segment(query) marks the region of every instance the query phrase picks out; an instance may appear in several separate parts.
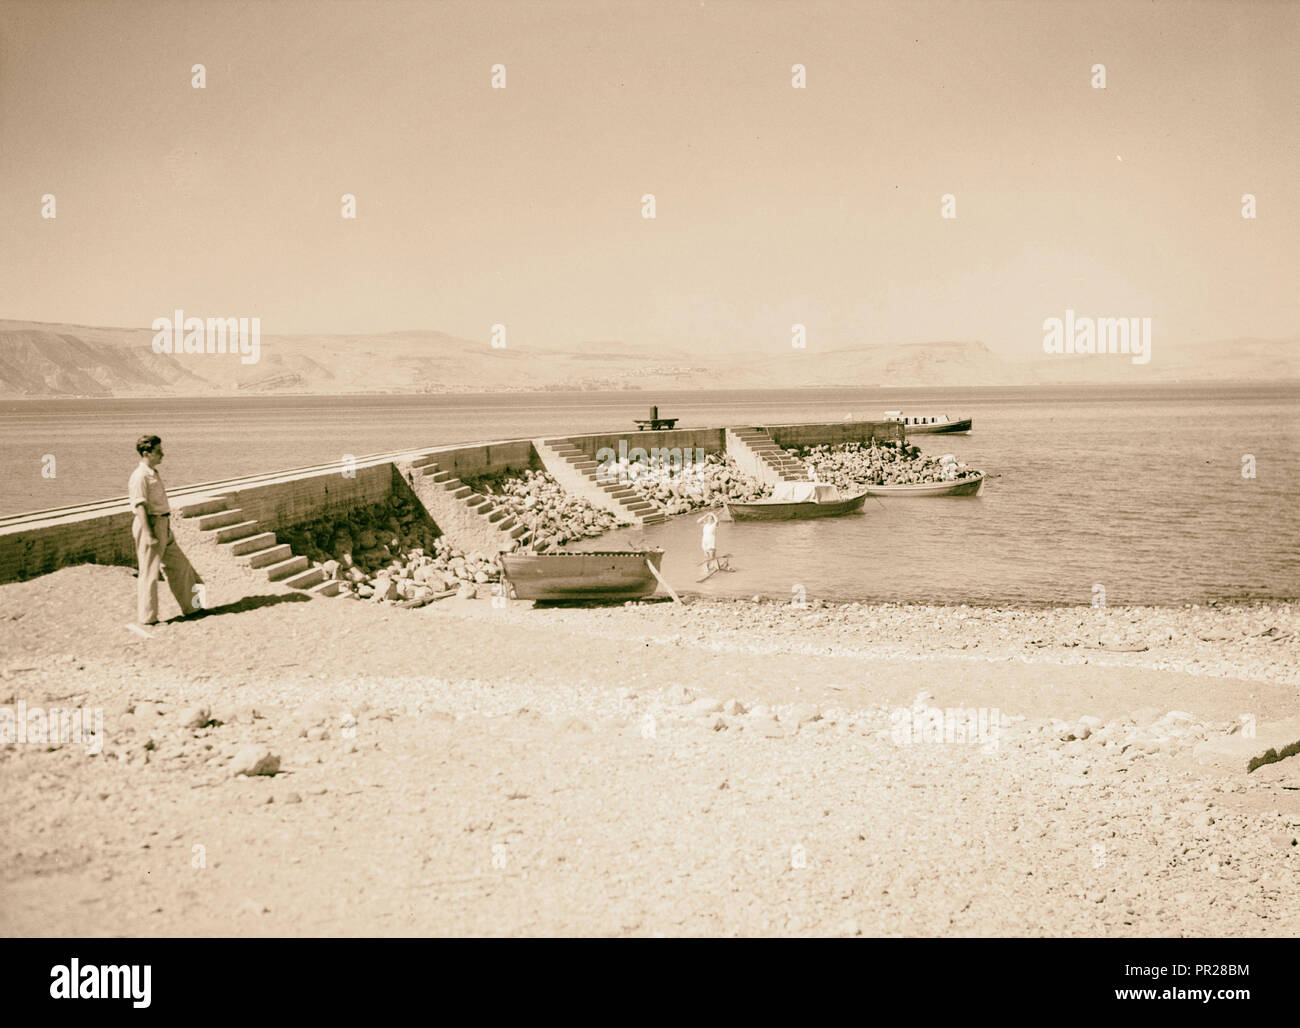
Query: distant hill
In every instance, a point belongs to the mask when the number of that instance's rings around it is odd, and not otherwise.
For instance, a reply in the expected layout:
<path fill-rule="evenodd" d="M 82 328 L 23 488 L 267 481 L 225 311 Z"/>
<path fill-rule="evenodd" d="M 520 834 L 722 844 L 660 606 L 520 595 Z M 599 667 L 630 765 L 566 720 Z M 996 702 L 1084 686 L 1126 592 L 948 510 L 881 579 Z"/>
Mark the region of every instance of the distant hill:
<path fill-rule="evenodd" d="M 1086 357 L 1039 354 L 1011 361 L 977 341 L 948 341 L 907 344 L 866 344 L 830 349 L 732 351 L 725 355 L 704 355 L 686 347 L 639 347 L 617 341 L 586 341 L 555 349 L 493 347 L 428 330 L 368 335 L 262 336 L 259 363 L 246 365 L 234 354 L 154 354 L 150 329 L 106 328 L 0 320 L 0 397 L 474 392 L 544 390 L 641 390 L 844 386 L 933 386 L 1132 382 L 1274 381 L 1300 378 L 1300 335 L 1284 339 L 1236 339 L 1155 350 L 1151 364 L 1136 367 L 1124 356 Z"/>

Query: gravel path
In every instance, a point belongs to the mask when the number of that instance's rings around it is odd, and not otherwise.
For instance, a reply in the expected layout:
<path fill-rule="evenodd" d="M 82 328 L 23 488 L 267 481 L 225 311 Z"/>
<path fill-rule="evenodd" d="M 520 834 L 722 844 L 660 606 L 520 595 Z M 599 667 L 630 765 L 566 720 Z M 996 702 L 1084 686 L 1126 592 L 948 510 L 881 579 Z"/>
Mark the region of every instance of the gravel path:
<path fill-rule="evenodd" d="M 1300 677 L 1294 605 L 1191 609 L 1023 610 L 869 606 L 804 609 L 742 602 L 550 610 L 453 599 L 412 611 L 371 603 L 267 597 L 257 608 L 169 624 L 145 639 L 126 629 L 135 582 L 126 569 L 82 566 L 0 590 L 0 705 L 102 707 L 103 751 L 90 757 L 82 745 L 0 744 L 0 930 L 12 935 L 466 935 L 1297 935 L 1300 924 L 1300 756 L 1253 772 L 1202 761 L 1196 744 L 1300 712 Z M 982 711 L 971 741 L 931 741 L 921 730 L 956 708 Z M 279 774 L 234 777 L 231 763 L 250 745 L 280 757 Z"/>

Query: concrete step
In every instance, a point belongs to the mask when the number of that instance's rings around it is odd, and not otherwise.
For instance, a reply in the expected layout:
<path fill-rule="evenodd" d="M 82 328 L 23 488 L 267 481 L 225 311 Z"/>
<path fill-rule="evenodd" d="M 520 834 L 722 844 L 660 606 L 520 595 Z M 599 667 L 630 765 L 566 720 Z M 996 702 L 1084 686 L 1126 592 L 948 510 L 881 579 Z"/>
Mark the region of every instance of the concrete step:
<path fill-rule="evenodd" d="M 312 567 L 284 579 L 284 584 L 300 589 L 306 589 L 326 580 L 325 571 L 319 567 Z"/>
<path fill-rule="evenodd" d="M 260 525 L 257 521 L 250 520 L 229 525 L 213 530 L 213 536 L 217 542 L 222 543 L 244 538 L 259 533 Z"/>
<path fill-rule="evenodd" d="M 283 579 L 307 568 L 309 563 L 308 558 L 303 555 L 298 555 L 267 566 L 266 570 L 268 579 L 275 581 Z"/>
<path fill-rule="evenodd" d="M 667 518 L 662 512 L 649 515 L 643 516 L 641 519 L 641 523 L 646 525 L 666 522 Z"/>
<path fill-rule="evenodd" d="M 653 511 L 657 508 L 649 501 L 642 500 L 623 504 L 630 511 L 638 514 L 645 511 Z"/>
<path fill-rule="evenodd" d="M 505 508 L 499 507 L 495 507 L 490 511 L 485 514 L 489 521 L 495 524 L 501 522 L 509 516 L 508 512 Z"/>
<path fill-rule="evenodd" d="M 639 495 L 636 491 L 628 487 L 609 490 L 609 494 L 616 499 L 625 499 L 629 497 L 634 497 Z"/>
<path fill-rule="evenodd" d="M 338 580 L 332 579 L 327 579 L 317 584 L 312 586 L 307 591 L 314 596 L 335 596 L 340 592 L 341 584 Z"/>
<path fill-rule="evenodd" d="M 466 505 L 472 510 L 479 512 L 481 508 L 491 508 L 492 504 L 489 499 L 481 494 L 473 494 L 465 500 Z"/>
<path fill-rule="evenodd" d="M 526 525 L 520 523 L 516 525 L 509 530 L 509 535 L 513 538 L 518 539 L 531 531 Z"/>
<path fill-rule="evenodd" d="M 238 523 L 246 519 L 242 509 L 227 509 L 222 511 L 198 515 L 194 520 L 199 531 L 206 531 Z"/>
<path fill-rule="evenodd" d="M 269 566 L 292 557 L 292 549 L 289 544 L 279 544 L 248 554 L 247 564 L 255 568 Z"/>
<path fill-rule="evenodd" d="M 231 553 L 236 556 L 249 554 L 273 546 L 276 542 L 276 535 L 272 532 L 262 532 L 241 538 L 229 545 Z"/>
<path fill-rule="evenodd" d="M 186 519 L 220 511 L 226 509 L 228 501 L 224 498 L 215 498 L 190 503 L 178 507 L 175 513 Z"/>
<path fill-rule="evenodd" d="M 452 497 L 458 499 L 465 499 L 474 494 L 471 487 L 463 484 L 455 488 L 450 489 Z"/>
<path fill-rule="evenodd" d="M 411 467 L 414 468 L 424 469 L 428 473 L 430 469 L 436 469 L 437 457 L 432 455 L 418 457 L 411 461 Z"/>
<path fill-rule="evenodd" d="M 542 542 L 534 545 L 534 551 L 538 553 L 546 552 L 550 548 L 550 544 L 546 542 Z"/>
<path fill-rule="evenodd" d="M 434 482 L 439 483 L 449 482 L 453 477 L 450 472 L 443 470 L 439 470 L 431 472 L 426 471 L 426 474 L 430 474 Z"/>
<path fill-rule="evenodd" d="M 519 524 L 516 518 L 512 516 L 507 516 L 506 518 L 497 523 L 497 527 L 503 530 L 507 530 L 512 528 Z"/>

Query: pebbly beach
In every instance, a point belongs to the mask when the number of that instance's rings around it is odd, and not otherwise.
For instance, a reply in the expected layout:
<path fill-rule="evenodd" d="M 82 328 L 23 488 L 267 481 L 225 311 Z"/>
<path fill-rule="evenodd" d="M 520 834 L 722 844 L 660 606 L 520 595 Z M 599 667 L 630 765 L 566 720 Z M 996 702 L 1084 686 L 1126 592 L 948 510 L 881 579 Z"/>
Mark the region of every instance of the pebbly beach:
<path fill-rule="evenodd" d="M 1293 603 L 1172 608 L 1030 609 L 697 600 L 549 610 L 462 596 L 412 609 L 228 590 L 200 618 L 168 622 L 145 638 L 128 631 L 130 571 L 84 565 L 0 588 L 0 700 L 103 709 L 103 747 L 92 756 L 80 744 L 0 744 L 0 776 L 5 796 L 3 929 L 10 934 L 431 935 L 1294 935 L 1300 924 L 1300 785 L 1294 757 L 1246 767 L 1292 733 L 1300 664 Z"/>

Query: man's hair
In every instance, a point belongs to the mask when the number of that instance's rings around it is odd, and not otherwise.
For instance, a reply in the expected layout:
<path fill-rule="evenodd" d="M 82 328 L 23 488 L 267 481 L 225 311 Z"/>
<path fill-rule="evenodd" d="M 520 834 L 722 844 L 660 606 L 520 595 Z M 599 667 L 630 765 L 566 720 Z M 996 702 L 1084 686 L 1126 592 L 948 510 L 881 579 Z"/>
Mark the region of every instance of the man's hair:
<path fill-rule="evenodd" d="M 136 444 L 136 448 L 139 455 L 143 456 L 152 451 L 157 447 L 161 445 L 161 438 L 155 435 L 144 435 L 139 438 Z"/>

